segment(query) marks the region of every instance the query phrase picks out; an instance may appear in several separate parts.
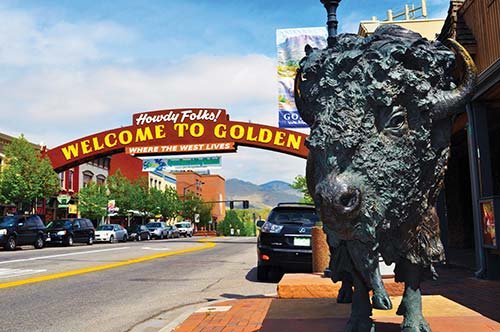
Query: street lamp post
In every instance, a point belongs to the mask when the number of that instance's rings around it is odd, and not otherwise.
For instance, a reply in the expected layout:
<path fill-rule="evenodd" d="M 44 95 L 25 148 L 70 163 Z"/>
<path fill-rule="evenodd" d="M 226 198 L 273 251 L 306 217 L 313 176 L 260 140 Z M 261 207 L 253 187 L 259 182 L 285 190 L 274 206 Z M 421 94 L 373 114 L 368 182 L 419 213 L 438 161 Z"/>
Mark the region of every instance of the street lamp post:
<path fill-rule="evenodd" d="M 332 37 L 336 35 L 337 33 L 337 29 L 338 23 L 336 15 L 337 6 L 338 7 L 341 0 L 321 0 L 322 5 L 323 4 L 327 11 L 328 17 L 327 23 L 328 29 L 328 37 Z"/>

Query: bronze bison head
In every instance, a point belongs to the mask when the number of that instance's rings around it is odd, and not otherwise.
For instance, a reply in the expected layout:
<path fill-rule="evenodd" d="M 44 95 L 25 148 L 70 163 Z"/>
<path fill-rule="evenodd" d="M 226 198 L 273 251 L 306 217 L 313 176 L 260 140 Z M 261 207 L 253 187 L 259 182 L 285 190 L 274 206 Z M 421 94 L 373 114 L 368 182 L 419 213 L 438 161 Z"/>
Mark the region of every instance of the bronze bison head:
<path fill-rule="evenodd" d="M 377 29 L 373 35 L 365 38 L 351 34 L 344 34 L 329 38 L 329 46 L 321 51 L 306 46 L 306 57 L 301 61 L 295 82 L 295 100 L 302 118 L 312 129 L 306 144 L 310 150 L 306 172 L 308 187 L 327 230 L 340 239 L 357 240 L 377 246 L 387 262 L 397 261 L 399 254 L 415 263 L 432 261 L 443 253 L 438 234 L 438 221 L 433 209 L 445 171 L 448 157 L 452 117 L 465 102 L 472 89 L 475 77 L 475 67 L 467 52 L 456 42 L 449 43 L 466 64 L 462 82 L 455 85 L 452 73 L 457 67 L 456 54 L 439 42 L 430 42 L 417 34 L 394 25 L 386 25 Z"/>

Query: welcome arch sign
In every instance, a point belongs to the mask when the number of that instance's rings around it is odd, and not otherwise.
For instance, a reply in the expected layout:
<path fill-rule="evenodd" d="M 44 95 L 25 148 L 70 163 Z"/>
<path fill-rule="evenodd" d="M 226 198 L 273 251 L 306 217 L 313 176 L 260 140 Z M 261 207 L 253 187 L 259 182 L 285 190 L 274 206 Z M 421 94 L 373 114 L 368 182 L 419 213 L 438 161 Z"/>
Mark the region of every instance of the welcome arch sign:
<path fill-rule="evenodd" d="M 152 111 L 134 114 L 132 118 L 132 125 L 109 130 L 84 137 L 64 144 L 46 151 L 56 172 L 60 172 L 75 166 L 104 156 L 122 152 L 134 155 L 143 156 L 208 153 L 236 152 L 239 145 L 265 149 L 292 155 L 303 158 L 307 158 L 308 150 L 304 144 L 307 135 L 299 132 L 258 124 L 246 122 L 230 121 L 229 116 L 224 109 L 190 108 Z"/>

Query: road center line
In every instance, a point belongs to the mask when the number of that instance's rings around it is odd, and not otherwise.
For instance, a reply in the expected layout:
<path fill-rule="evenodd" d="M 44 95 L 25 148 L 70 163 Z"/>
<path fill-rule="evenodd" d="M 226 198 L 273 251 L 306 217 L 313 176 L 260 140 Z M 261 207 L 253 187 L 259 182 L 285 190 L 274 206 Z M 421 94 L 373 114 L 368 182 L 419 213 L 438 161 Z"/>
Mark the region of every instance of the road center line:
<path fill-rule="evenodd" d="M 217 244 L 212 242 L 208 242 L 205 240 L 201 240 L 197 242 L 206 243 L 202 246 L 185 249 L 138 258 L 119 262 L 87 268 L 38 277 L 27 279 L 3 283 L 0 283 L 0 289 L 14 287 L 34 283 L 51 280 L 83 274 L 93 272 L 114 268 L 134 264 L 156 259 L 176 255 L 208 249 L 217 246 Z"/>
<path fill-rule="evenodd" d="M 46 256 L 35 257 L 23 259 L 12 260 L 0 262 L 0 264 L 6 264 L 10 263 L 23 262 L 30 261 L 47 259 L 61 257 L 77 255 L 81 255 L 91 253 L 107 252 L 108 251 L 122 250 L 130 248 L 131 247 L 121 247 L 117 248 L 114 248 L 102 249 L 86 251 L 71 253 L 61 254 Z"/>

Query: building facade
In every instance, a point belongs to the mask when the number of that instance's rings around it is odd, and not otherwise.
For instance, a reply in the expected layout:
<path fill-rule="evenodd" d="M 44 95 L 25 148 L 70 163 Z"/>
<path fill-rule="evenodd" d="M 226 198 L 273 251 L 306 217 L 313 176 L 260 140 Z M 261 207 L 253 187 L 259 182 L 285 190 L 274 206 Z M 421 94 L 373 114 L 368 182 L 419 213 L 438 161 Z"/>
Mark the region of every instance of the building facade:
<path fill-rule="evenodd" d="M 493 279 L 500 279 L 500 247 L 498 235 L 500 231 L 500 215 L 495 219 L 493 212 L 498 209 L 500 193 L 500 0 L 452 0 L 444 26 L 438 39 L 445 42 L 447 38 L 454 38 L 465 47 L 474 59 L 478 70 L 478 77 L 476 93 L 462 115 L 458 117 L 453 128 L 452 149 L 449 171 L 445 184 L 445 190 L 447 210 L 446 227 L 449 244 L 473 251 L 472 260 L 478 276 Z"/>

